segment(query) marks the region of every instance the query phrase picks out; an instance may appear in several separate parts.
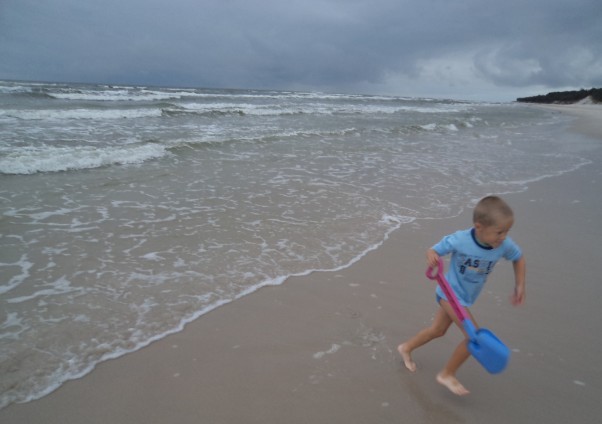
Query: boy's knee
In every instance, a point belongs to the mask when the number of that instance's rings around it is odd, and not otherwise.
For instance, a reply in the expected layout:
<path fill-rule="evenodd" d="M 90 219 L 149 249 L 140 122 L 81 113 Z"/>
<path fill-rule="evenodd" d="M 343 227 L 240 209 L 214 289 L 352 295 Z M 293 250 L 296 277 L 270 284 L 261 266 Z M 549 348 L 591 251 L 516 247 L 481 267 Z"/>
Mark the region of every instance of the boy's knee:
<path fill-rule="evenodd" d="M 437 338 L 442 337 L 446 334 L 447 330 L 448 329 L 441 329 L 437 331 L 435 337 Z"/>
<path fill-rule="evenodd" d="M 432 338 L 438 338 L 443 336 L 446 334 L 447 330 L 449 327 L 444 328 L 438 327 L 434 327 L 432 328 L 431 329 L 431 334 Z"/>

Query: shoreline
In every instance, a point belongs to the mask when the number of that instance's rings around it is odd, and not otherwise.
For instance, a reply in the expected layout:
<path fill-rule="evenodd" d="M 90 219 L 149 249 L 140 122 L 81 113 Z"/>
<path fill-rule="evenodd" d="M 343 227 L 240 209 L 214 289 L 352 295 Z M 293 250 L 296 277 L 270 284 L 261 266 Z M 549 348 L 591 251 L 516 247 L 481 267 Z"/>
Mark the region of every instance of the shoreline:
<path fill-rule="evenodd" d="M 545 104 L 529 104 L 529 106 L 551 110 L 554 110 L 560 113 L 565 113 L 576 117 L 577 119 L 571 128 L 577 132 L 593 138 L 600 138 L 600 134 L 602 134 L 602 122 L 600 118 L 602 114 L 602 104 L 587 104 L 578 103 L 569 105 Z"/>
<path fill-rule="evenodd" d="M 408 422 L 526 423 L 534 420 L 558 423 L 574 420 L 591 423 L 601 411 L 602 375 L 596 361 L 602 350 L 597 335 L 596 276 L 602 270 L 593 252 L 598 241 L 602 181 L 599 150 L 592 163 L 567 174 L 531 183 L 527 191 L 504 196 L 514 209 L 518 221 L 510 234 L 524 249 L 528 263 L 526 305 L 514 310 L 506 300 L 512 288 L 512 266 L 500 262 L 473 311 L 481 323 L 495 331 L 514 351 L 508 371 L 499 376 L 488 376 L 474 360 L 464 366 L 459 376 L 472 393 L 468 398 L 457 398 L 436 383 L 435 376 L 459 339 L 456 331 L 414 353 L 419 369 L 415 375 L 406 372 L 397 353 L 396 345 L 428 323 L 435 311 L 434 288 L 424 277 L 424 251 L 442 236 L 454 230 L 470 226 L 470 211 L 466 210 L 458 217 L 439 220 L 418 220 L 391 233 L 381 246 L 344 269 L 289 278 L 284 284 L 264 288 L 210 312 L 175 333 L 140 350 L 100 364 L 88 376 L 67 382 L 48 396 L 23 404 L 14 404 L 0 410 L 2 423 L 43 422 L 129 423 L 256 422 L 392 422 L 406 416 Z M 572 129 L 602 141 L 602 107 L 587 108 L 587 113 L 572 106 L 552 106 L 560 112 L 579 115 Z M 578 280 L 581 284 L 567 293 L 566 282 Z"/>

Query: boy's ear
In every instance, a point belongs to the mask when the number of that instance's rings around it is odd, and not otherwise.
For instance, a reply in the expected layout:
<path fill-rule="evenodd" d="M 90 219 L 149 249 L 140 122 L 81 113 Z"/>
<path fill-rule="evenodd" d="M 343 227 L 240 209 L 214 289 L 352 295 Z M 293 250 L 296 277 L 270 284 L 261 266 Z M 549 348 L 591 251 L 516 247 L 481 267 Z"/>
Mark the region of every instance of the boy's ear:
<path fill-rule="evenodd" d="M 480 231 L 482 230 L 484 226 L 480 223 L 479 222 L 475 222 L 474 225 L 475 230 Z"/>

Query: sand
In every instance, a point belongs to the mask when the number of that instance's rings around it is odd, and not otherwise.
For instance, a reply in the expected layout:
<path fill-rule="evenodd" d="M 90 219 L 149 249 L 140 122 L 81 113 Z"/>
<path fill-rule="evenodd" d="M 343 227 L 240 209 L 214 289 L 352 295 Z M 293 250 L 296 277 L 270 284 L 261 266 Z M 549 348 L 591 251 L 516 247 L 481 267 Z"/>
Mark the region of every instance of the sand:
<path fill-rule="evenodd" d="M 592 164 L 570 173 L 530 184 L 526 192 L 504 196 L 515 210 L 516 222 L 511 235 L 523 248 L 527 262 L 527 301 L 523 307 L 513 308 L 507 300 L 513 288 L 512 265 L 499 262 L 473 312 L 480 324 L 493 330 L 513 351 L 509 368 L 501 375 L 490 376 L 471 358 L 458 375 L 471 394 L 459 398 L 435 382 L 435 377 L 462 336 L 457 328 L 414 353 L 419 369 L 413 375 L 404 368 L 396 351 L 398 344 L 431 321 L 436 308 L 433 283 L 424 278 L 424 251 L 446 233 L 470 226 L 470 210 L 455 218 L 442 220 L 420 220 L 393 233 L 381 247 L 347 269 L 336 272 L 321 272 L 288 280 L 282 286 L 269 287 L 209 313 L 177 333 L 131 354 L 101 364 L 89 375 L 67 383 L 43 399 L 10 406 L 0 411 L 0 423 L 77 423 L 425 423 L 596 423 L 602 413 L 602 347 L 599 310 L 601 262 L 598 245 L 602 235 L 602 152 L 592 149 Z M 555 107 L 561 113 L 576 114 L 575 129 L 602 141 L 602 107 L 598 106 Z"/>

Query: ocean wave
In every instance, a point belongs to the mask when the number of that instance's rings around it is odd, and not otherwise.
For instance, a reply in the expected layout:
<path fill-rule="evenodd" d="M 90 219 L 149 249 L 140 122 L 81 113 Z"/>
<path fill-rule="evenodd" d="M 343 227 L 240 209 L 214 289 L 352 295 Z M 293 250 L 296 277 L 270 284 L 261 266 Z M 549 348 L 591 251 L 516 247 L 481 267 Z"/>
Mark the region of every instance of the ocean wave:
<path fill-rule="evenodd" d="M 85 107 L 65 109 L 10 109 L 0 110 L 0 119 L 9 119 L 49 121 L 70 120 L 99 120 L 132 119 L 154 117 L 171 117 L 192 116 L 209 117 L 232 116 L 260 116 L 329 115 L 333 116 L 351 114 L 363 115 L 368 114 L 393 114 L 406 112 L 427 113 L 433 114 L 440 113 L 452 113 L 457 111 L 450 108 L 426 108 L 410 106 L 374 106 L 368 107 L 360 105 L 333 105 L 321 104 L 302 107 L 292 105 L 276 106 L 265 106 L 239 103 L 205 104 L 201 103 L 181 104 L 163 102 L 148 107 L 136 108 L 101 108 Z"/>
<path fill-rule="evenodd" d="M 46 146 L 41 148 L 28 148 L 9 153 L 0 158 L 0 173 L 4 174 L 23 175 L 44 172 L 54 172 L 96 168 L 111 165 L 135 164 L 164 156 L 168 153 L 165 146 L 155 143 L 140 145 L 114 146 L 101 148 L 89 146 L 59 147 Z"/>
<path fill-rule="evenodd" d="M 189 96 L 194 96 L 197 94 L 184 91 L 173 92 L 167 91 L 137 90 L 122 89 L 120 90 L 113 90 L 103 91 L 91 90 L 63 91 L 65 92 L 55 91 L 49 92 L 48 95 L 56 99 L 82 101 L 115 102 L 123 101 L 132 102 L 147 102 L 180 99 Z"/>
<path fill-rule="evenodd" d="M 161 109 L 161 115 L 167 117 L 174 117 L 190 115 L 213 117 L 225 116 L 234 115 L 243 116 L 247 114 L 241 109 L 222 110 L 218 109 L 200 110 L 194 110 L 186 109 L 175 107 Z"/>
<path fill-rule="evenodd" d="M 289 130 L 269 132 L 265 134 L 254 136 L 245 136 L 241 135 L 234 137 L 218 133 L 214 134 L 208 133 L 196 138 L 173 139 L 166 143 L 158 141 L 149 141 L 143 144 L 138 142 L 124 145 L 114 145 L 102 147 L 90 146 L 51 146 L 35 147 L 31 146 L 16 148 L 3 148 L 4 152 L 0 151 L 0 174 L 15 175 L 25 175 L 46 172 L 56 172 L 98 168 L 103 166 L 137 164 L 162 157 L 171 153 L 179 154 L 187 151 L 201 149 L 206 146 L 242 143 L 267 143 L 308 138 L 343 137 L 362 134 L 363 130 L 351 127 L 338 130 Z"/>
<path fill-rule="evenodd" d="M 176 99 L 183 99 L 188 97 L 201 95 L 197 90 L 191 89 L 149 89 L 144 87 L 112 86 L 99 86 L 81 87 L 77 88 L 60 84 L 28 83 L 19 84 L 15 83 L 8 83 L 0 81 L 0 95 L 18 96 L 64 100 L 99 102 L 149 102 Z"/>
<path fill-rule="evenodd" d="M 163 108 L 162 112 L 164 116 L 178 116 L 187 114 L 203 116 L 224 116 L 228 115 L 251 116 L 280 116 L 303 115 L 349 115 L 384 114 L 388 115 L 409 112 L 430 114 L 449 113 L 456 113 L 466 111 L 467 107 L 462 105 L 434 107 L 426 107 L 410 105 L 375 105 L 353 104 L 338 104 L 318 103 L 306 104 L 302 106 L 293 104 L 273 105 L 266 106 L 254 104 L 236 103 L 188 103 L 180 104 L 175 107 Z"/>
<path fill-rule="evenodd" d="M 327 131 L 313 130 L 298 130 L 276 131 L 271 133 L 255 136 L 239 136 L 235 138 L 221 135 L 215 135 L 205 134 L 202 138 L 192 139 L 183 139 L 171 142 L 168 148 L 170 152 L 177 153 L 184 152 L 190 150 L 202 149 L 206 146 L 210 146 L 243 143 L 269 143 L 281 141 L 294 140 L 313 138 L 338 137 L 344 137 L 358 135 L 363 133 L 362 129 L 352 128 L 346 128 L 344 129 Z"/>
<path fill-rule="evenodd" d="M 161 116 L 161 109 L 153 108 L 127 109 L 109 109 L 87 108 L 79 108 L 75 109 L 26 109 L 22 110 L 16 109 L 11 109 L 0 111 L 0 118 L 11 118 L 23 120 L 44 120 L 48 121 L 65 120 L 93 120 L 130 119 Z"/>
<path fill-rule="evenodd" d="M 35 90 L 31 91 L 18 91 L 10 92 L 9 94 L 13 97 L 21 98 L 38 99 L 53 99 L 53 97 L 47 93 L 43 91 L 40 91 Z"/>

